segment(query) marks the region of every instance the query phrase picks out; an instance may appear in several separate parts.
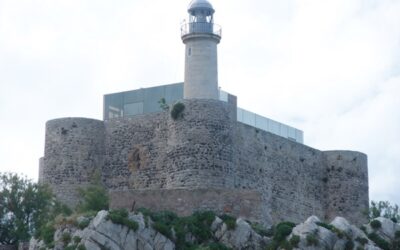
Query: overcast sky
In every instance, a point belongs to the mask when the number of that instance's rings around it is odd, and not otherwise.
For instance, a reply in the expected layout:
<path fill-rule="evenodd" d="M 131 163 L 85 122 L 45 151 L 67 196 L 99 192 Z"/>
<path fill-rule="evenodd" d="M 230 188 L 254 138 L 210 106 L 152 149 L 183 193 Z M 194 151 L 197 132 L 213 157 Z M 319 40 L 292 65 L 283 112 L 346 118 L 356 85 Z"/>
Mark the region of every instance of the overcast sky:
<path fill-rule="evenodd" d="M 370 197 L 376 200 L 389 200 L 400 205 L 400 0 L 213 0 L 216 22 L 223 26 L 223 36 L 219 49 L 219 83 L 223 89 L 237 96 L 241 107 L 298 128 L 305 132 L 305 144 L 322 150 L 343 149 L 361 151 L 369 155 Z M 0 171 L 11 171 L 26 174 L 29 178 L 37 179 L 39 158 L 43 156 L 46 120 L 62 117 L 86 117 L 102 119 L 102 94 L 183 81 L 184 47 L 180 38 L 180 24 L 187 16 L 188 0 L 0 0 Z"/>

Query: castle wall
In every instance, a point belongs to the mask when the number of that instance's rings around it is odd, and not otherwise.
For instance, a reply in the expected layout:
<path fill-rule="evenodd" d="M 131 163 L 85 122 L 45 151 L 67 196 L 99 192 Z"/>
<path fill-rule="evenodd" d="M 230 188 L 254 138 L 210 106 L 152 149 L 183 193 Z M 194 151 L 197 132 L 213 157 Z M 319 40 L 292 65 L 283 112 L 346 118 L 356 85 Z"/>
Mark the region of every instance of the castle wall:
<path fill-rule="evenodd" d="M 46 140 L 45 155 L 41 163 L 41 180 L 51 185 L 58 196 L 69 205 L 75 205 L 77 196 L 76 188 L 86 186 L 91 180 L 96 171 L 100 171 L 105 185 L 113 192 L 125 191 L 130 203 L 132 199 L 144 204 L 154 204 L 154 197 L 165 198 L 166 205 L 177 204 L 176 211 L 179 212 L 179 198 L 190 203 L 183 207 L 188 210 L 195 209 L 192 205 L 214 195 L 213 191 L 222 190 L 227 194 L 238 192 L 234 195 L 239 205 L 247 200 L 242 194 L 247 191 L 259 194 L 260 200 L 257 215 L 251 214 L 252 218 L 257 218 L 265 223 L 274 223 L 284 220 L 299 222 L 312 215 L 316 215 L 325 221 L 339 215 L 344 216 L 354 223 L 359 224 L 363 221 L 362 211 L 368 208 L 368 173 L 366 155 L 355 152 L 341 151 L 323 152 L 241 123 L 236 122 L 233 116 L 235 99 L 228 103 L 214 100 L 183 100 L 185 107 L 181 117 L 175 120 L 171 118 L 169 112 L 150 114 L 121 119 L 112 119 L 104 122 L 95 120 L 79 118 L 68 118 L 49 121 L 46 126 Z M 219 198 L 213 201 L 217 210 L 225 207 L 232 199 Z M 159 190 L 166 190 L 163 195 L 150 196 Z M 197 195 L 196 199 L 190 199 L 190 192 Z M 186 192 L 178 190 L 191 190 Z"/>
<path fill-rule="evenodd" d="M 235 143 L 237 156 L 235 165 L 238 166 L 236 176 L 235 187 L 243 189 L 258 190 L 263 194 L 264 201 L 267 206 L 267 212 L 270 216 L 270 221 L 275 222 L 285 220 L 289 220 L 295 222 L 299 222 L 312 215 L 318 215 L 322 220 L 325 216 L 325 203 L 324 198 L 326 190 L 322 180 L 325 176 L 324 158 L 322 152 L 303 145 L 280 137 L 244 124 L 238 123 Z"/>
<path fill-rule="evenodd" d="M 365 223 L 367 222 L 366 217 L 362 216 L 367 210 L 369 205 L 367 155 L 358 152 L 348 151 L 328 151 L 324 153 L 327 162 L 325 171 L 327 172 L 327 180 L 326 178 L 328 200 L 327 215 L 328 219 L 332 219 L 336 216 L 340 216 L 344 217 L 350 221 L 359 222 L 358 224 Z"/>
<path fill-rule="evenodd" d="M 214 187 L 218 188 L 233 187 L 234 173 L 233 158 L 232 124 L 230 119 L 231 107 L 226 103 L 214 100 L 183 100 L 185 107 L 182 117 L 174 121 L 168 112 L 138 116 L 128 119 L 113 119 L 105 122 L 106 132 L 106 158 L 103 170 L 103 176 L 106 183 L 111 189 L 124 189 L 128 188 L 141 189 Z"/>
<path fill-rule="evenodd" d="M 260 192 L 252 190 L 220 189 L 211 188 L 213 189 L 163 189 L 111 191 L 111 209 L 126 208 L 150 208 L 154 211 L 163 211 L 167 210 L 176 212 L 179 216 L 186 216 L 191 215 L 193 211 L 204 210 L 211 210 L 218 214 L 222 214 L 227 213 L 246 218 L 253 221 L 263 222 L 263 204 Z"/>
<path fill-rule="evenodd" d="M 104 125 L 102 121 L 83 118 L 64 118 L 48 121 L 46 124 L 46 134 L 45 153 L 40 170 L 42 175 L 39 179 L 44 183 L 50 184 L 54 192 L 59 198 L 63 202 L 73 207 L 77 204 L 77 188 L 82 187 L 86 187 L 95 177 L 96 171 L 100 174 L 103 163 L 104 147 Z"/>

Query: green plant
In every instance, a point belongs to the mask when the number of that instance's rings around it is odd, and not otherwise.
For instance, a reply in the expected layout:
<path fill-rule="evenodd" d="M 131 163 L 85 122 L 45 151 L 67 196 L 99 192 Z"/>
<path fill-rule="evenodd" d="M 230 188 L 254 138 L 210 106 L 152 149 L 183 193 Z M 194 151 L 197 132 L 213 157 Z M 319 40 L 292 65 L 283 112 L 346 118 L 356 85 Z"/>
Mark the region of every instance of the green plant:
<path fill-rule="evenodd" d="M 54 239 L 54 234 L 56 230 L 55 229 L 53 224 L 48 224 L 43 227 L 42 227 L 40 231 L 39 236 L 38 238 L 43 240 L 46 245 L 48 245 L 52 243 Z"/>
<path fill-rule="evenodd" d="M 85 218 L 86 219 L 81 220 L 78 224 L 78 228 L 82 230 L 89 226 L 90 222 L 90 220 Z"/>
<path fill-rule="evenodd" d="M 66 232 L 62 234 L 61 239 L 61 241 L 65 244 L 63 245 L 67 245 L 71 240 L 71 234 L 67 232 Z"/>
<path fill-rule="evenodd" d="M 182 117 L 183 114 L 182 114 L 185 108 L 185 105 L 183 103 L 177 102 L 179 103 L 174 104 L 172 108 L 171 113 L 170 113 L 172 118 L 175 120 L 176 120 L 181 117 Z"/>
<path fill-rule="evenodd" d="M 350 239 L 351 240 L 347 240 L 345 246 L 345 250 L 353 250 L 354 246 L 355 246 L 353 241 Z"/>
<path fill-rule="evenodd" d="M 381 228 L 382 225 L 380 221 L 376 220 L 372 220 L 370 223 L 370 225 L 373 229 L 377 229 Z"/>
<path fill-rule="evenodd" d="M 169 107 L 167 103 L 166 102 L 165 98 L 161 98 L 158 102 L 160 107 L 163 111 L 168 111 L 169 109 Z"/>
<path fill-rule="evenodd" d="M 315 234 L 308 234 L 306 237 L 307 245 L 310 246 L 318 246 L 319 244 L 319 242 Z"/>
<path fill-rule="evenodd" d="M 282 222 L 277 225 L 274 231 L 274 234 L 273 239 L 278 242 L 285 240 L 285 239 L 292 231 L 292 230 L 295 226 L 295 224 L 291 222 Z"/>
<path fill-rule="evenodd" d="M 262 225 L 258 223 L 255 223 L 251 224 L 252 229 L 258 234 L 262 236 L 271 237 L 273 236 L 273 230 L 264 228 L 263 225 Z"/>
<path fill-rule="evenodd" d="M 77 248 L 77 250 L 86 250 L 86 247 L 84 245 L 80 244 L 79 244 Z"/>
<path fill-rule="evenodd" d="M 376 233 L 372 233 L 368 235 L 369 239 L 373 241 L 377 246 L 385 250 L 390 250 L 390 244 L 378 235 Z"/>
<path fill-rule="evenodd" d="M 78 244 L 82 239 L 78 236 L 74 236 L 73 238 L 73 242 L 76 244 Z"/>
<path fill-rule="evenodd" d="M 371 220 L 372 219 L 379 217 L 383 217 L 394 220 L 399 221 L 400 219 L 400 215 L 399 206 L 396 204 L 392 205 L 389 201 L 381 201 L 377 202 L 375 201 L 371 201 L 371 204 L 368 212 L 368 216 Z"/>
<path fill-rule="evenodd" d="M 76 246 L 75 245 L 71 245 L 66 247 L 65 246 L 64 250 L 75 250 L 76 248 Z"/>
<path fill-rule="evenodd" d="M 296 235 L 292 235 L 292 236 L 289 241 L 289 242 L 292 246 L 297 248 L 300 241 L 300 236 Z"/>
<path fill-rule="evenodd" d="M 357 237 L 355 240 L 361 244 L 363 246 L 368 243 L 368 239 L 364 238 Z"/>
<path fill-rule="evenodd" d="M 230 215 L 224 214 L 220 216 L 220 217 L 227 226 L 228 230 L 234 230 L 236 227 L 236 218 Z"/>
<path fill-rule="evenodd" d="M 136 231 L 139 227 L 138 223 L 129 219 L 128 216 L 129 215 L 127 211 L 123 209 L 118 209 L 120 210 L 111 210 L 107 216 L 107 219 L 111 220 L 113 223 L 122 225 L 126 226 L 130 229 L 134 231 Z"/>
<path fill-rule="evenodd" d="M 400 230 L 395 232 L 395 237 L 396 239 L 400 239 Z"/>
<path fill-rule="evenodd" d="M 281 241 L 279 245 L 280 249 L 291 250 L 293 249 L 293 246 L 286 240 L 282 240 L 284 241 Z"/>
<path fill-rule="evenodd" d="M 80 189 L 78 190 L 81 197 L 81 200 L 77 207 L 77 210 L 81 212 L 85 212 L 94 211 L 96 212 L 102 210 L 108 210 L 109 204 L 109 199 L 107 190 L 101 185 L 99 184 L 94 184 L 84 189 Z"/>
<path fill-rule="evenodd" d="M 28 241 L 33 236 L 38 236 L 40 230 L 52 217 L 51 213 L 55 205 L 55 199 L 49 187 L 35 183 L 25 177 L 10 173 L 0 173 L 0 245 L 12 245 L 22 241 Z"/>

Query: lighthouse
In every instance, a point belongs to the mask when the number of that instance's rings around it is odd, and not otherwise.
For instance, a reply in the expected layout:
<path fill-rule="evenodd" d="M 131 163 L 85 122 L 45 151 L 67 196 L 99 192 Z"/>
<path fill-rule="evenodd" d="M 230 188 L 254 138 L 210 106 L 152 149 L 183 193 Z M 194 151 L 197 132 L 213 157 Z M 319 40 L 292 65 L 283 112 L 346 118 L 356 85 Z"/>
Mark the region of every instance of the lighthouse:
<path fill-rule="evenodd" d="M 217 46 L 221 39 L 221 27 L 214 23 L 214 7 L 206 0 L 193 0 L 188 7 L 189 21 L 184 23 L 181 29 L 181 34 L 182 40 L 185 45 L 185 65 L 184 88 L 184 99 L 219 99 L 218 82 L 218 71 Z"/>

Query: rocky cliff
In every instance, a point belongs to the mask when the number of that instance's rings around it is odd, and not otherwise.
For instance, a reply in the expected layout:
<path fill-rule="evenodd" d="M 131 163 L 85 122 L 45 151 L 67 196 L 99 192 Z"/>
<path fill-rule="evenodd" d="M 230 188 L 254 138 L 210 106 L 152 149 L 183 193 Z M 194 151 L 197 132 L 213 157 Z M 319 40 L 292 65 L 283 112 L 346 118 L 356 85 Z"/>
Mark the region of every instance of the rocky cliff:
<path fill-rule="evenodd" d="M 337 217 L 329 224 L 322 222 L 315 216 L 311 216 L 303 223 L 296 225 L 290 222 L 285 222 L 265 228 L 258 224 L 253 224 L 240 218 L 237 219 L 226 215 L 219 217 L 210 212 L 198 213 L 190 217 L 182 218 L 175 217 L 172 213 L 165 213 L 151 214 L 147 212 L 141 213 L 132 213 L 113 211 L 100 211 L 94 216 L 87 215 L 64 218 L 58 218 L 53 234 L 49 237 L 40 239 L 31 239 L 30 250 L 57 249 L 100 250 L 104 249 L 117 250 L 153 250 L 194 249 L 224 250 L 229 249 L 330 249 L 341 250 L 354 249 L 358 250 L 363 249 L 400 249 L 400 224 L 385 218 L 378 218 L 360 228 L 350 224 L 347 220 L 341 217 Z"/>

